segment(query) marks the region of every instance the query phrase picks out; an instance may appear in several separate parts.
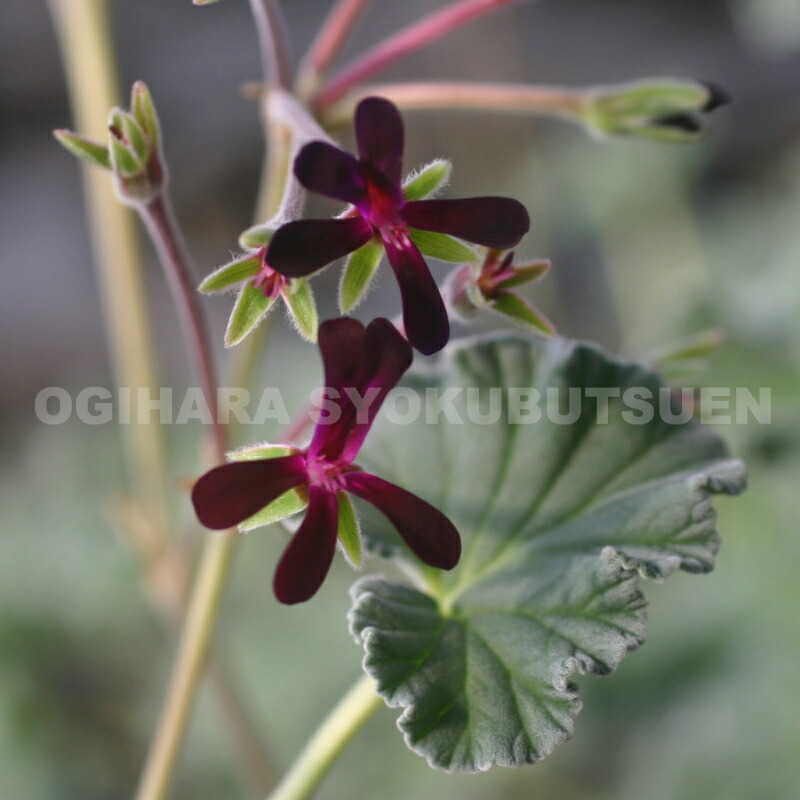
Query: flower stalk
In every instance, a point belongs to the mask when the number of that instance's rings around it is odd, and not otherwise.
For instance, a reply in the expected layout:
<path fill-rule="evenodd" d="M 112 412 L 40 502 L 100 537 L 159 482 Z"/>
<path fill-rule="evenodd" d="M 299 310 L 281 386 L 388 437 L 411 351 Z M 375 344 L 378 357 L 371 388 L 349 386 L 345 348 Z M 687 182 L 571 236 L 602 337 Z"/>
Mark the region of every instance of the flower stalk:
<path fill-rule="evenodd" d="M 258 38 L 262 64 L 262 72 L 266 81 L 267 85 L 288 88 L 291 82 L 291 73 L 288 40 L 284 18 L 277 0 L 249 0 Z"/>
<path fill-rule="evenodd" d="M 83 167 L 83 179 L 89 222 L 89 230 L 109 339 L 109 353 L 117 385 L 131 387 L 132 403 L 138 403 L 138 389 L 150 390 L 158 385 L 147 303 L 141 269 L 141 257 L 134 216 L 116 202 L 107 176 L 98 170 Z M 50 8 L 62 53 L 75 126 L 93 137 L 104 138 L 108 109 L 117 102 L 117 80 L 112 48 L 107 0 L 50 0 Z M 136 423 L 125 427 L 127 456 L 135 495 L 150 511 L 150 515 L 165 533 L 170 513 L 166 489 L 168 485 L 163 439 L 158 418 L 152 415 L 143 421 L 135 404 L 131 414 Z"/>
<path fill-rule="evenodd" d="M 317 90 L 324 79 L 331 64 L 362 15 L 370 4 L 372 0 L 339 0 L 325 21 L 302 63 L 297 83 L 297 95 L 303 98 L 310 98 Z"/>
<path fill-rule="evenodd" d="M 364 675 L 343 698 L 317 730 L 276 789 L 266 800 L 305 800 L 311 796 L 330 770 L 342 751 L 364 725 L 382 705 L 382 700 L 375 690 L 375 684 L 371 677 Z"/>
<path fill-rule="evenodd" d="M 584 89 L 526 84 L 505 84 L 450 82 L 409 82 L 403 83 L 371 84 L 359 88 L 321 112 L 324 123 L 332 127 L 342 126 L 351 118 L 355 108 L 363 98 L 373 95 L 380 96 L 390 100 L 403 110 L 452 110 L 489 111 L 521 114 L 553 116 L 579 122 L 586 104 Z"/>
<path fill-rule="evenodd" d="M 139 208 L 141 217 L 149 232 L 165 271 L 197 377 L 212 419 L 213 458 L 215 462 L 223 462 L 227 448 L 226 433 L 219 419 L 217 404 L 217 383 L 212 353 L 204 319 L 197 300 L 194 280 L 191 276 L 186 250 L 175 220 L 169 197 L 166 192 L 161 192 L 153 200 Z"/>
<path fill-rule="evenodd" d="M 352 88 L 401 59 L 442 38 L 453 31 L 490 13 L 519 2 L 521 0 L 461 0 L 414 23 L 378 44 L 335 75 L 317 97 L 315 103 L 320 108 L 330 104 L 342 97 Z"/>

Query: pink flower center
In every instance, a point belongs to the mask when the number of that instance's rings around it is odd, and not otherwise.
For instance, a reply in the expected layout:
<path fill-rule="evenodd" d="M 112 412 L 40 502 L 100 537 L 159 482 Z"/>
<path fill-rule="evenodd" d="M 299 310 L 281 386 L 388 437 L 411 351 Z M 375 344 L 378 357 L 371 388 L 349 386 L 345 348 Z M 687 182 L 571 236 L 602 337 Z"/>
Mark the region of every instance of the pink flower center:
<path fill-rule="evenodd" d="M 263 260 L 261 269 L 253 282 L 254 287 L 261 290 L 266 298 L 276 298 L 282 291 L 287 286 L 288 280 L 285 276 L 277 272 Z"/>
<path fill-rule="evenodd" d="M 370 176 L 367 180 L 367 199 L 359 210 L 366 220 L 377 230 L 384 231 L 398 229 L 405 229 L 405 223 L 399 215 L 399 210 L 403 202 L 402 196 L 395 187 Z"/>
<path fill-rule="evenodd" d="M 323 458 L 317 457 L 312 457 L 307 460 L 307 468 L 309 479 L 309 483 L 320 487 L 332 492 L 336 492 L 344 489 L 344 482 L 342 478 L 342 466 L 337 463 L 332 463 Z"/>

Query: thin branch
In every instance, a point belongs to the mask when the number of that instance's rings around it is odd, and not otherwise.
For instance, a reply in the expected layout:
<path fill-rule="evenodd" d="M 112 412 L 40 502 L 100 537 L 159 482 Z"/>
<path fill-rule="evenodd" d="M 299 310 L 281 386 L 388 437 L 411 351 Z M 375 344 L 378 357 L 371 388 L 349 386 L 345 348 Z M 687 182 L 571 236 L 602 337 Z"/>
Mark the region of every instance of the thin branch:
<path fill-rule="evenodd" d="M 319 82 L 327 72 L 332 62 L 339 52 L 347 38 L 353 31 L 359 19 L 373 0 L 338 0 L 323 24 L 302 63 L 298 84 L 300 96 L 308 97 L 315 90 Z"/>
<path fill-rule="evenodd" d="M 582 89 L 524 84 L 505 84 L 442 82 L 370 84 L 350 94 L 323 111 L 323 122 L 332 128 L 350 122 L 355 108 L 360 100 L 367 96 L 378 95 L 390 100 L 403 110 L 468 110 L 504 112 L 517 114 L 554 116 L 579 122 L 585 104 L 586 92 Z"/>
<path fill-rule="evenodd" d="M 262 68 L 265 85 L 287 88 L 291 85 L 291 62 L 288 46 L 288 38 L 284 17 L 277 0 L 250 0 L 251 9 L 256 24 L 262 63 Z"/>
<path fill-rule="evenodd" d="M 162 191 L 149 203 L 139 208 L 140 214 L 150 234 L 164 268 L 189 351 L 193 361 L 194 371 L 203 393 L 206 405 L 210 412 L 214 447 L 214 462 L 224 463 L 227 446 L 225 429 L 219 419 L 217 404 L 217 383 L 211 349 L 204 319 L 197 300 L 196 283 L 191 276 L 185 247 L 174 219 L 174 215 L 166 191 Z"/>
<path fill-rule="evenodd" d="M 341 97 L 354 86 L 381 71 L 394 62 L 445 36 L 456 29 L 472 22 L 481 17 L 510 5 L 521 2 L 521 0 L 457 0 L 459 1 L 411 25 L 378 44 L 335 75 L 316 99 L 316 106 L 321 107 L 328 105 Z"/>
<path fill-rule="evenodd" d="M 355 735 L 383 704 L 383 700 L 376 693 L 374 680 L 365 674 L 349 691 L 323 722 L 308 742 L 305 748 L 268 800 L 306 800 L 310 797 L 331 768 L 342 751 Z"/>
<path fill-rule="evenodd" d="M 148 396 L 158 383 L 137 228 L 132 212 L 117 202 L 107 174 L 84 165 L 82 170 L 89 231 L 106 326 L 110 358 L 117 385 L 131 388 L 132 425 L 122 426 L 130 475 L 136 494 L 157 518 L 156 523 L 162 532 L 169 527 L 170 510 L 166 489 L 168 482 L 162 431 L 157 416 L 139 412 L 139 389 L 146 390 Z M 93 138 L 103 139 L 107 135 L 107 111 L 118 102 L 116 69 L 110 37 L 107 0 L 48 0 L 63 60 L 75 128 Z"/>

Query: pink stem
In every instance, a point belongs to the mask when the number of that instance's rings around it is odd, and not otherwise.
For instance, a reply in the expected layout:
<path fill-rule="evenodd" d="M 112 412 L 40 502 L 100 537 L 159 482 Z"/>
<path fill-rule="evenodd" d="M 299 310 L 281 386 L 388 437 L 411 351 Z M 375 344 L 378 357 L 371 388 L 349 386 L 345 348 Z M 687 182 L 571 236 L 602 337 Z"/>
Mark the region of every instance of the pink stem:
<path fill-rule="evenodd" d="M 219 418 L 217 406 L 217 385 L 211 348 L 203 316 L 196 295 L 196 282 L 191 276 L 186 251 L 168 198 L 163 191 L 150 202 L 139 207 L 140 214 L 149 232 L 165 271 L 195 372 L 212 419 L 214 458 L 216 463 L 224 463 L 227 446 L 226 431 Z"/>
<path fill-rule="evenodd" d="M 417 22 L 378 44 L 336 75 L 316 99 L 316 104 L 321 107 L 338 99 L 352 87 L 385 68 L 390 64 L 444 36 L 454 30 L 480 17 L 521 0 L 457 0 L 459 1 Z"/>
<path fill-rule="evenodd" d="M 554 115 L 570 119 L 580 118 L 585 104 L 586 91 L 582 89 L 528 84 L 506 84 L 439 82 L 416 82 L 412 83 L 391 83 L 366 85 L 351 93 L 343 100 L 329 107 L 322 116 L 324 123 L 335 126 L 350 120 L 356 105 L 364 97 L 378 95 L 392 101 L 402 110 L 434 110 L 451 109 L 491 111 L 500 111 L 509 113 Z"/>
<path fill-rule="evenodd" d="M 341 49 L 346 39 L 352 31 L 358 19 L 370 4 L 371 0 L 339 0 L 323 24 L 304 61 L 306 69 L 319 73 L 325 73 L 333 60 Z"/>

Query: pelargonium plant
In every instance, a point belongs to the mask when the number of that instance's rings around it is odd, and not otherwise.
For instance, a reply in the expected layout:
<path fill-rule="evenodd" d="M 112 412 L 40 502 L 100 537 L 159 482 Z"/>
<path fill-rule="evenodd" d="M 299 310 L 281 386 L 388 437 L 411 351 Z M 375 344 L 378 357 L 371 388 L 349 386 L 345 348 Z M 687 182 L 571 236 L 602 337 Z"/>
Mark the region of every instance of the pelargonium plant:
<path fill-rule="evenodd" d="M 289 538 L 274 572 L 274 593 L 284 605 L 314 602 L 339 550 L 356 571 L 348 626 L 364 654 L 364 676 L 331 715 L 268 797 L 299 800 L 312 794 L 349 738 L 382 705 L 403 709 L 397 723 L 409 747 L 438 769 L 471 772 L 536 763 L 571 735 L 580 704 L 573 674 L 609 674 L 646 636 L 641 578 L 711 570 L 718 545 L 711 495 L 741 491 L 745 472 L 713 431 L 685 414 L 679 398 L 650 366 L 615 359 L 593 345 L 561 338 L 524 288 L 545 275 L 550 262 L 518 256 L 531 221 L 521 201 L 492 194 L 463 199 L 442 196 L 452 165 L 441 157 L 404 175 L 404 108 L 455 109 L 552 115 L 582 126 L 592 135 L 694 143 L 706 132 L 706 114 L 727 99 L 721 88 L 693 80 L 664 78 L 584 89 L 488 83 L 369 83 L 387 65 L 515 0 L 455 0 L 379 43 L 336 72 L 330 68 L 368 2 L 336 0 L 296 73 L 287 58 L 286 30 L 278 0 L 250 0 L 265 67 L 258 93 L 269 149 L 257 219 L 240 236 L 241 253 L 202 279 L 201 294 L 237 290 L 224 344 L 246 348 L 250 364 L 262 358 L 266 316 L 280 298 L 303 339 L 319 349 L 325 379 L 317 398 L 275 442 L 247 442 L 244 431 L 222 422 L 216 365 L 186 252 L 170 202 L 166 149 L 150 89 L 135 83 L 129 109 L 112 108 L 104 141 L 67 130 L 55 132 L 61 144 L 84 161 L 109 173 L 118 200 L 138 212 L 159 253 L 211 422 L 189 495 L 198 521 L 197 540 L 204 540 L 168 693 L 136 800 L 167 798 L 240 533 L 269 525 L 264 535 Z M 188 567 L 193 554 L 171 536 L 160 466 L 134 457 L 140 519 L 152 521 L 156 552 Z M 351 318 L 385 255 L 401 292 L 397 320 Z M 138 278 L 120 273 L 121 218 L 105 214 L 100 242 L 110 242 L 109 301 L 118 309 L 135 305 Z M 320 321 L 311 285 L 317 272 L 344 258 L 338 299 L 341 316 Z M 109 315 L 114 340 L 145 349 L 148 338 L 142 317 Z M 73 54 L 77 4 L 53 2 L 65 50 Z M 303 213 L 306 191 L 343 203 L 332 219 L 306 219 Z M 108 57 L 102 17 L 83 21 L 98 58 Z M 417 413 L 398 422 L 388 411 L 400 385 Z M 666 398 L 667 413 L 649 414 L 627 398 Z M 347 123 L 354 127 L 355 155 L 330 138 Z M 472 335 L 474 321 L 512 322 L 512 329 Z M 75 87 L 95 79 L 67 57 Z M 386 560 L 400 566 L 403 579 L 379 575 Z M 582 400 L 576 410 L 562 402 L 575 391 Z M 456 265 L 437 283 L 440 261 Z"/>

